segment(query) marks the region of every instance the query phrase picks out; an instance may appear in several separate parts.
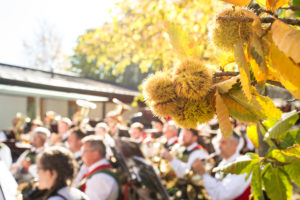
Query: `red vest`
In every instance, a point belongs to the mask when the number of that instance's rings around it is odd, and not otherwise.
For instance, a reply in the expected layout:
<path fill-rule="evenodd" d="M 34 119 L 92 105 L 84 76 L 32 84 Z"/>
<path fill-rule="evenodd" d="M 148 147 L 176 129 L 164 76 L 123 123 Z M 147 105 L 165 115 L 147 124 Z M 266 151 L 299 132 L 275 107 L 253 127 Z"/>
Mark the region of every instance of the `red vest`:
<path fill-rule="evenodd" d="M 237 200 L 249 200 L 249 197 L 251 193 L 251 186 L 248 186 L 246 189 L 241 195 L 234 199 Z"/>
<path fill-rule="evenodd" d="M 83 177 L 80 183 L 79 184 L 79 189 L 83 192 L 85 192 L 86 188 L 86 183 L 88 178 L 89 178 L 100 171 L 106 169 L 112 169 L 112 166 L 109 164 L 103 164 L 105 165 L 101 165 L 97 167 L 93 170 L 89 172 L 86 173 Z"/>

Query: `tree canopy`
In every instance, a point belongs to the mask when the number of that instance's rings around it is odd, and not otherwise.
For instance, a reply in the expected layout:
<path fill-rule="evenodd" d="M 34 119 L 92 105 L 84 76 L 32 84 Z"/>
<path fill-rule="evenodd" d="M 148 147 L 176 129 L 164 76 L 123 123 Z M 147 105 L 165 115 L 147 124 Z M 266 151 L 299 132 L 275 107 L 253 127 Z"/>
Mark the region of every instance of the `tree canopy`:
<path fill-rule="evenodd" d="M 83 35 L 79 37 L 78 41 L 72 61 L 73 70 L 87 76 L 115 81 L 126 85 L 125 76 L 126 67 L 131 67 L 130 72 L 135 71 L 136 75 L 136 86 L 140 83 L 143 78 L 152 72 L 172 67 L 175 64 L 179 64 L 179 59 L 170 42 L 170 37 L 167 33 L 167 27 L 174 23 L 184 29 L 195 41 L 189 45 L 199 46 L 199 59 L 214 61 L 213 46 L 210 44 L 208 36 L 209 32 L 207 24 L 212 22 L 214 11 L 222 4 L 217 1 L 185 1 L 155 0 L 151 1 L 135 0 L 122 0 L 116 6 L 116 10 L 112 13 L 113 21 L 93 30 L 89 30 Z"/>

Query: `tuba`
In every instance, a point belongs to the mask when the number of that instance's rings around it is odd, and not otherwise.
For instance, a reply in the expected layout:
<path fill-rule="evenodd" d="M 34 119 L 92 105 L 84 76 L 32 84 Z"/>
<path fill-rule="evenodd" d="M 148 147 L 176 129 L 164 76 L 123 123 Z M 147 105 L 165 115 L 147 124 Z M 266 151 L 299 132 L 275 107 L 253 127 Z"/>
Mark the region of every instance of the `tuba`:
<path fill-rule="evenodd" d="M 122 102 L 116 98 L 113 98 L 112 101 L 116 104 L 116 108 L 113 110 L 107 113 L 106 117 L 109 117 L 113 119 L 118 123 L 122 124 L 123 123 L 121 117 L 121 116 L 126 110 L 130 110 L 131 108 L 130 106 Z"/>
<path fill-rule="evenodd" d="M 130 110 L 131 108 L 130 106 L 126 104 L 115 98 L 113 98 L 112 102 L 116 104 L 116 108 L 114 110 L 110 111 L 106 114 L 106 116 L 105 120 L 107 124 L 108 124 L 110 128 L 109 132 L 111 136 L 113 136 L 117 134 L 117 130 L 118 130 L 120 126 L 126 126 L 126 125 L 123 121 L 121 116 L 126 110 Z"/>
<path fill-rule="evenodd" d="M 97 106 L 96 104 L 85 100 L 77 100 L 76 103 L 80 108 L 80 110 L 73 115 L 73 119 L 72 119 L 75 126 L 84 127 L 88 121 L 88 115 L 91 109 L 95 109 Z"/>

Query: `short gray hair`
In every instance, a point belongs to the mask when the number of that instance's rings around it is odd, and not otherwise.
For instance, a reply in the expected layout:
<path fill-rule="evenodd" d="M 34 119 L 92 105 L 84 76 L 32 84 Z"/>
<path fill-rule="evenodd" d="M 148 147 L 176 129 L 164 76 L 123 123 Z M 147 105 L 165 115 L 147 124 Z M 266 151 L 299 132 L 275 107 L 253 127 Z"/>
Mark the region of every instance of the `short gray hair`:
<path fill-rule="evenodd" d="M 91 148 L 92 149 L 98 151 L 102 158 L 105 158 L 106 156 L 106 148 L 101 137 L 94 135 L 91 135 L 84 137 L 82 141 L 84 145 L 85 144 L 88 143 Z"/>

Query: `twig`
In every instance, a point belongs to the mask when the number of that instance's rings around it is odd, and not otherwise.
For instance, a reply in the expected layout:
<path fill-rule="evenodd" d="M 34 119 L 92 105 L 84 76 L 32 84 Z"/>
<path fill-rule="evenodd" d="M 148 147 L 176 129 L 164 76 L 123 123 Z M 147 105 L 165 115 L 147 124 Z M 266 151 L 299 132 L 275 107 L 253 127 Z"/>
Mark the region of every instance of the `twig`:
<path fill-rule="evenodd" d="M 300 11 L 300 6 L 290 6 L 288 7 L 281 7 L 277 9 L 280 9 L 285 10 L 289 9 L 295 11 Z"/>
<path fill-rule="evenodd" d="M 253 18 L 245 17 L 239 17 L 225 16 L 221 16 L 223 17 L 218 17 L 217 20 L 229 21 L 246 22 L 253 22 L 254 20 Z M 282 18 L 278 18 L 278 19 L 287 24 L 300 26 L 300 20 L 296 19 Z M 271 17 L 267 17 L 263 18 L 260 18 L 261 22 L 264 23 L 273 23 L 275 20 L 275 18 Z"/>
<path fill-rule="evenodd" d="M 227 76 L 235 76 L 239 75 L 239 72 L 215 72 L 213 76 L 214 78 L 218 77 Z"/>
<path fill-rule="evenodd" d="M 273 12 L 269 10 L 266 10 L 262 8 L 260 8 L 259 11 L 265 13 L 269 14 L 275 17 L 276 18 L 278 18 L 278 16 Z"/>
<path fill-rule="evenodd" d="M 264 126 L 264 125 L 261 120 L 259 120 L 259 124 L 263 127 L 266 132 L 269 130 Z"/>
<path fill-rule="evenodd" d="M 296 19 L 292 19 L 278 18 L 278 19 L 287 24 L 300 26 L 300 20 Z M 276 20 L 273 18 L 269 17 L 267 18 L 261 18 L 261 22 L 264 23 L 272 23 Z"/>
<path fill-rule="evenodd" d="M 280 82 L 269 80 L 267 80 L 267 83 L 269 83 L 273 85 L 278 87 L 285 88 Z"/>

